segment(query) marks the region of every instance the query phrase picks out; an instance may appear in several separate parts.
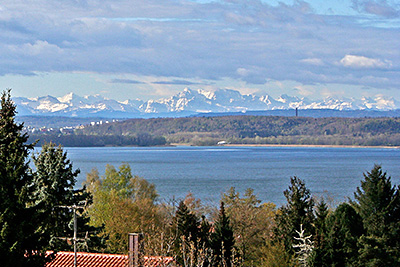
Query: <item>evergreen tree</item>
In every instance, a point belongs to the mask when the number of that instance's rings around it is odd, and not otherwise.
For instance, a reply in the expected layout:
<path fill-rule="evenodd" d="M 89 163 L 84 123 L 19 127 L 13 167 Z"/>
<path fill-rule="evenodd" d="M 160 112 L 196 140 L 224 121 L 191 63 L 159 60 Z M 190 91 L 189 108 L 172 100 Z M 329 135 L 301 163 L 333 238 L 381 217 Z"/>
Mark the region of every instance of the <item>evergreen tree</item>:
<path fill-rule="evenodd" d="M 327 220 L 329 212 L 327 205 L 323 199 L 317 204 L 316 209 L 315 224 L 314 222 L 315 227 L 314 246 L 313 256 L 313 260 L 314 266 L 328 266 L 325 265 L 327 254 L 327 244 L 328 236 L 327 238 L 328 232 Z"/>
<path fill-rule="evenodd" d="M 229 217 L 226 215 L 225 211 L 224 202 L 221 202 L 221 205 L 218 217 L 214 224 L 214 231 L 211 236 L 211 244 L 214 256 L 214 261 L 213 266 L 225 266 L 229 267 L 232 266 L 233 256 L 233 251 L 235 242 L 232 228 Z"/>
<path fill-rule="evenodd" d="M 10 97 L 10 90 L 3 92 L 1 96 L 0 123 L 0 261 L 3 266 L 27 266 L 36 264 L 43 265 L 42 256 L 43 248 L 41 247 L 36 235 L 34 235 L 36 224 L 35 208 L 30 204 L 31 200 L 31 190 L 30 186 L 34 183 L 32 177 L 29 173 L 29 166 L 28 155 L 33 148 L 33 144 L 26 144 L 28 137 L 27 133 L 23 133 L 23 124 L 19 124 L 15 123 L 16 107 Z"/>
<path fill-rule="evenodd" d="M 326 251 L 327 256 L 322 264 L 317 266 L 357 266 L 358 252 L 357 242 L 359 237 L 363 234 L 363 226 L 361 217 L 356 212 L 352 206 L 346 203 L 343 203 L 338 206 L 333 214 L 328 218 L 328 227 L 329 229 L 327 238 Z"/>
<path fill-rule="evenodd" d="M 178 263 L 184 266 L 186 254 L 188 250 L 184 248 L 188 248 L 192 245 L 196 250 L 198 246 L 198 239 L 200 236 L 200 223 L 196 215 L 191 212 L 183 201 L 180 202 L 175 214 L 173 227 L 175 232 L 174 250 Z M 196 254 L 196 251 L 192 252 L 192 253 Z"/>
<path fill-rule="evenodd" d="M 364 173 L 364 179 L 361 183 L 361 187 L 358 187 L 354 195 L 356 200 L 353 204 L 355 208 L 361 216 L 366 232 L 366 234 L 360 238 L 359 242 L 360 246 L 360 264 L 366 266 L 400 266 L 400 238 L 400 191 L 399 187 L 392 186 L 390 177 L 388 177 L 386 172 L 383 172 L 381 166 L 375 165 L 371 172 Z"/>
<path fill-rule="evenodd" d="M 290 255 L 294 255 L 293 243 L 294 239 L 297 235 L 296 230 L 300 229 L 301 225 L 305 231 L 305 235 L 314 235 L 314 212 L 313 214 L 314 203 L 310 191 L 306 187 L 304 182 L 300 179 L 296 177 L 292 177 L 290 180 L 291 184 L 288 189 L 283 192 L 287 200 L 287 204 L 278 209 L 276 220 L 276 226 L 274 229 L 275 239 L 280 242 L 283 241 L 286 250 Z"/>
<path fill-rule="evenodd" d="M 75 190 L 76 178 L 80 171 L 74 170 L 72 164 L 61 146 L 56 147 L 53 143 L 43 145 L 40 153 L 32 156 L 36 169 L 33 173 L 34 181 L 34 187 L 33 195 L 38 216 L 40 216 L 40 229 L 41 233 L 40 237 L 49 250 L 71 249 L 66 242 L 59 239 L 59 237 L 73 237 L 73 209 L 65 206 L 78 206 L 83 205 L 82 201 L 90 197 L 85 189 Z M 83 231 L 82 226 L 78 230 Z"/>

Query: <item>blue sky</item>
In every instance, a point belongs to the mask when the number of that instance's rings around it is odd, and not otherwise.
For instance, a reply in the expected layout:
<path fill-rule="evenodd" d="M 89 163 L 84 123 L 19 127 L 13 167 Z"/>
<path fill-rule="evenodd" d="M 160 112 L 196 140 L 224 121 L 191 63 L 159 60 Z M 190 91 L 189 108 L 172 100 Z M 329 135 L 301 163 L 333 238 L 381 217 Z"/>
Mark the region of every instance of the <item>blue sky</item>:
<path fill-rule="evenodd" d="M 226 0 L 222 1 L 200 0 L 23 0 L 3 0 L 0 4 L 0 84 L 3 89 L 12 88 L 12 96 L 34 97 L 46 95 L 61 96 L 72 91 L 80 96 L 97 94 L 120 100 L 139 98 L 145 100 L 170 96 L 185 88 L 215 90 L 219 88 L 236 89 L 243 93 L 268 94 L 274 97 L 284 94 L 303 96 L 313 99 L 318 99 L 330 96 L 341 97 L 354 97 L 382 95 L 400 100 L 400 2 L 391 0 L 344 0 L 328 1 L 312 0 L 306 1 Z"/>

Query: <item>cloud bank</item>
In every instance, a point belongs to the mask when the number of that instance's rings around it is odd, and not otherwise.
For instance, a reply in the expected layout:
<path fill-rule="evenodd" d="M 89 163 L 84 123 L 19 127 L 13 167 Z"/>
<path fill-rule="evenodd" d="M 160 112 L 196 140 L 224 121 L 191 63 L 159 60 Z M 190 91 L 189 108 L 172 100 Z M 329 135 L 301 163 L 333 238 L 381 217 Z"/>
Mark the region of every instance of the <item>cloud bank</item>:
<path fill-rule="evenodd" d="M 343 84 L 382 88 L 400 88 L 400 77 L 399 73 L 400 57 L 399 48 L 400 30 L 391 23 L 399 16 L 399 5 L 386 1 L 367 1 L 353 0 L 347 4 L 359 13 L 355 15 L 331 15 L 317 14 L 307 1 L 295 1 L 291 4 L 279 3 L 273 6 L 261 0 L 243 1 L 222 1 L 198 2 L 186 0 L 84 0 L 80 1 L 68 0 L 61 1 L 45 0 L 3 0 L 0 9 L 0 75 L 15 74 L 34 75 L 38 72 L 87 72 L 154 77 L 155 84 L 175 84 L 186 85 L 195 84 L 199 81 L 215 81 L 223 79 L 230 79 L 252 84 L 264 84 L 268 81 L 295 81 L 302 84 Z M 141 81 L 115 78 L 110 83 L 140 84 Z M 380 27 L 372 25 L 375 19 L 369 19 L 371 14 L 380 18 Z M 164 81 L 165 77 L 171 77 L 171 81 Z"/>

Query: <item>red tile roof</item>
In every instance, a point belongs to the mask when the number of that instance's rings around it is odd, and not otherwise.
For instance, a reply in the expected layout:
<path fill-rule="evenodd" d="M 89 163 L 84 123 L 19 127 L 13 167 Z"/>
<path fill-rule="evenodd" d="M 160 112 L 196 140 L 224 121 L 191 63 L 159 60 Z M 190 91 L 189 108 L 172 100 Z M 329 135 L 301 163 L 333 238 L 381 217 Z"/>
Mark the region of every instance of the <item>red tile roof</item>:
<path fill-rule="evenodd" d="M 175 262 L 173 257 L 169 257 L 153 256 L 144 256 L 144 266 L 153 267 L 176 266 Z"/>
<path fill-rule="evenodd" d="M 128 255 L 107 254 L 93 253 L 89 253 L 77 252 L 77 266 L 84 267 L 126 267 L 128 264 Z M 46 264 L 46 267 L 61 267 L 74 266 L 74 252 L 58 252 L 55 257 L 55 259 L 50 262 Z"/>
<path fill-rule="evenodd" d="M 127 267 L 129 262 L 128 255 L 112 254 L 91 253 L 77 252 L 77 266 L 80 267 Z M 55 259 L 50 262 L 46 264 L 46 267 L 65 267 L 74 265 L 74 252 L 58 252 L 55 257 Z M 173 257 L 162 257 L 144 256 L 144 266 L 148 267 L 175 266 Z"/>

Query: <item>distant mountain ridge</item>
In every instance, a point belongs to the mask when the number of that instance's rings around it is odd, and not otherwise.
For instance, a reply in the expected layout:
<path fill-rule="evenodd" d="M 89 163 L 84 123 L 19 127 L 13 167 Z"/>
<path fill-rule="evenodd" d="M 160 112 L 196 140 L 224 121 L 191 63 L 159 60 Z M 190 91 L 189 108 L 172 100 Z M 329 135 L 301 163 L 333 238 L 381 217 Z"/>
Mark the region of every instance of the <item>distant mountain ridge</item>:
<path fill-rule="evenodd" d="M 329 97 L 319 101 L 313 101 L 304 97 L 295 97 L 282 94 L 279 98 L 275 99 L 268 95 L 258 96 L 251 94 L 244 95 L 235 90 L 220 89 L 213 92 L 200 89 L 196 90 L 187 88 L 172 97 L 155 100 L 142 101 L 138 99 L 134 100 L 118 101 L 105 98 L 99 95 L 87 96 L 82 97 L 72 93 L 66 95 L 61 97 L 45 96 L 34 98 L 16 97 L 14 98 L 19 116 L 50 116 L 83 117 L 124 118 L 159 117 L 172 117 L 193 115 L 197 114 L 260 111 L 287 110 L 297 108 L 303 110 L 323 110 L 346 111 L 358 110 L 387 111 L 398 109 L 400 108 L 400 103 L 391 97 L 378 96 L 374 98 L 348 99 L 338 99 Z"/>

